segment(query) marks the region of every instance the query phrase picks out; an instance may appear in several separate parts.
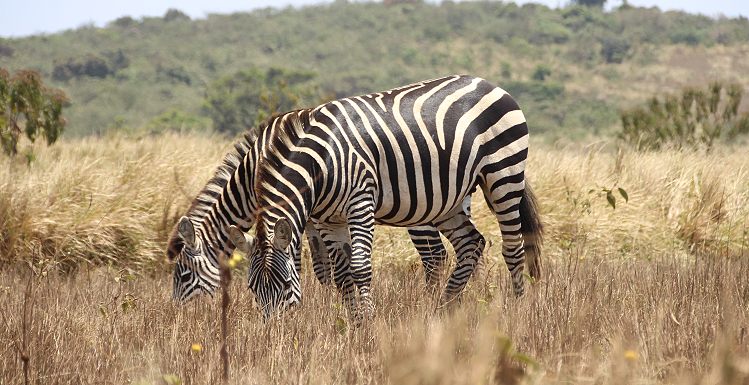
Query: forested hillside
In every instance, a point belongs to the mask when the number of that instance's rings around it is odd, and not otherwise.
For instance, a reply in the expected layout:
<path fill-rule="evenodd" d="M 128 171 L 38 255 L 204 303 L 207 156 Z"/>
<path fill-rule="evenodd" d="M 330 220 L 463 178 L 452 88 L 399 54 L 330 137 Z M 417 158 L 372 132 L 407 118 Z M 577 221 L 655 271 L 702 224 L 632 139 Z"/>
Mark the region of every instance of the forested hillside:
<path fill-rule="evenodd" d="M 519 5 L 496 2 L 424 3 L 391 5 L 339 1 L 332 4 L 302 8 L 270 9 L 193 20 L 175 9 L 158 18 L 135 19 L 125 16 L 111 22 L 106 28 L 84 27 L 57 34 L 15 39 L 0 39 L 0 66 L 12 70 L 31 68 L 39 70 L 47 82 L 66 91 L 72 103 L 66 111 L 68 122 L 66 137 L 106 133 L 115 130 L 140 133 L 171 129 L 204 130 L 215 126 L 221 105 L 241 103 L 248 110 L 257 110 L 252 119 L 267 116 L 268 109 L 312 105 L 329 98 L 381 90 L 415 81 L 457 72 L 484 76 L 512 93 L 523 107 L 534 132 L 544 132 L 548 138 L 576 138 L 608 134 L 619 126 L 618 110 L 639 103 L 656 93 L 677 90 L 686 85 L 704 85 L 713 80 L 735 81 L 749 87 L 749 22 L 746 18 L 723 19 L 643 8 L 622 7 L 609 12 L 580 6 L 552 9 L 539 5 Z M 238 77 L 250 80 L 249 98 L 226 100 Z"/>

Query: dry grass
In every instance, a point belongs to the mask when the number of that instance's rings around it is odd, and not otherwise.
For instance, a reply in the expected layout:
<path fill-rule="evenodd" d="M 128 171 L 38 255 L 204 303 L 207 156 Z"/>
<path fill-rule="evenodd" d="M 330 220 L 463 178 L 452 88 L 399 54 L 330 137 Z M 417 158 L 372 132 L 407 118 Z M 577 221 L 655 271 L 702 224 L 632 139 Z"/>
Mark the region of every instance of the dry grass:
<path fill-rule="evenodd" d="M 317 285 L 310 274 L 305 274 L 305 303 L 282 319 L 264 325 L 254 308 L 248 291 L 234 284 L 229 323 L 230 383 L 313 383 L 474 384 L 484 383 L 511 383 L 515 376 L 527 383 L 631 384 L 642 383 L 744 384 L 749 381 L 748 288 L 749 263 L 746 259 L 680 262 L 673 259 L 618 261 L 570 258 L 545 264 L 551 274 L 520 300 L 513 299 L 505 274 L 489 276 L 488 285 L 474 283 L 461 304 L 445 313 L 433 314 L 434 300 L 424 292 L 414 265 L 378 269 L 375 289 L 378 313 L 372 325 L 356 330 L 347 330 L 336 294 Z M 35 279 L 36 311 L 28 327 L 29 352 L 32 383 L 128 383 L 159 384 L 174 376 L 190 384 L 217 383 L 221 373 L 219 301 L 204 299 L 180 309 L 169 301 L 169 277 L 139 277 L 127 282 L 115 282 L 116 271 L 101 268 L 72 278 L 53 275 Z M 1 325 L 0 381 L 10 384 L 21 383 L 21 363 L 9 339 L 20 337 L 23 290 L 6 290 L 0 301 L 9 318 L 8 325 Z M 2 287 L 23 288 L 25 277 L 7 271 L 0 276 Z M 505 341 L 512 341 L 517 354 L 503 354 Z M 194 343 L 202 344 L 201 353 L 190 350 Z"/>
<path fill-rule="evenodd" d="M 307 266 L 303 275 L 304 305 L 275 322 L 263 324 L 244 285 L 242 270 L 235 271 L 229 318 L 230 383 L 373 383 L 418 384 L 537 383 L 630 384 L 634 383 L 749 384 L 749 162 L 745 148 L 723 149 L 708 154 L 696 152 L 618 153 L 592 146 L 585 148 L 533 147 L 529 171 L 547 226 L 545 278 L 520 301 L 512 297 L 507 271 L 499 259 L 498 228 L 479 198 L 473 206 L 480 230 L 491 240 L 487 274 L 472 281 L 462 302 L 445 312 L 434 313 L 435 298 L 424 291 L 418 259 L 403 230 L 379 228 L 376 237 L 374 293 L 378 311 L 372 324 L 350 331 L 335 291 L 318 286 Z M 31 383 L 135 383 L 139 384 L 218 383 L 221 374 L 219 300 L 205 298 L 180 308 L 170 302 L 171 277 L 161 256 L 166 232 L 210 174 L 228 143 L 215 138 L 167 137 L 138 141 L 111 138 L 61 143 L 50 149 L 37 149 L 38 158 L 31 168 L 0 162 L 0 257 L 4 265 L 0 271 L 0 384 L 24 383 L 19 350 L 28 353 Z M 26 344 L 22 344 L 24 288 L 31 280 L 34 312 L 26 323 Z M 616 210 L 609 207 L 600 190 L 622 186 L 629 194 L 628 204 L 619 199 Z M 197 342 L 203 347 L 199 352 L 190 349 Z"/>
<path fill-rule="evenodd" d="M 227 146 L 226 140 L 215 137 L 190 137 L 167 136 L 140 140 L 117 138 L 64 141 L 50 148 L 36 147 L 36 161 L 29 167 L 22 163 L 9 161 L 7 157 L 0 158 L 0 266 L 18 260 L 61 263 L 69 267 L 82 262 L 119 262 L 136 269 L 151 267 L 159 263 L 163 252 L 163 242 L 175 221 L 188 207 L 189 203 L 212 172 Z"/>

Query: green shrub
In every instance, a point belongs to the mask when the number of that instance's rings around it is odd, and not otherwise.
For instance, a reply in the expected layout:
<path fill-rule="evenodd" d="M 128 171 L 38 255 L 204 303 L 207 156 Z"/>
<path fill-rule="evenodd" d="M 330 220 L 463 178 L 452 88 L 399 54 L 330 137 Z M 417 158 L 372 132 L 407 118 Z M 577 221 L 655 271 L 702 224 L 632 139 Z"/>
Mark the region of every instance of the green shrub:
<path fill-rule="evenodd" d="M 209 122 L 204 118 L 191 115 L 183 111 L 176 109 L 171 109 L 154 118 L 149 121 L 145 128 L 146 133 L 151 134 L 161 134 L 169 131 L 180 132 L 192 132 L 203 131 L 205 127 L 209 126 Z"/>
<path fill-rule="evenodd" d="M 749 112 L 739 116 L 738 111 L 743 94 L 743 87 L 735 83 L 727 84 L 716 82 L 711 84 L 705 89 L 687 88 L 677 95 L 670 94 L 660 97 L 653 97 L 644 105 L 621 112 L 622 131 L 619 137 L 640 149 L 656 149 L 666 144 L 670 144 L 678 147 L 703 145 L 709 147 L 718 139 L 732 139 L 739 135 L 749 133 Z"/>
<path fill-rule="evenodd" d="M 310 73 L 274 68 L 270 68 L 264 71 L 254 68 L 249 70 L 241 71 L 222 78 L 208 87 L 204 104 L 204 112 L 213 122 L 214 129 L 219 132 L 233 134 L 247 129 L 266 119 L 273 114 L 301 107 L 301 101 L 319 98 L 316 88 L 310 85 L 309 81 L 315 76 Z"/>
<path fill-rule="evenodd" d="M 626 38 L 614 35 L 600 37 L 601 49 L 601 54 L 606 63 L 622 63 L 630 50 L 631 44 Z"/>
<path fill-rule="evenodd" d="M 60 63 L 55 63 L 52 73 L 53 80 L 66 81 L 75 78 L 83 77 L 104 78 L 114 73 L 114 71 L 103 58 L 93 55 L 87 55 L 79 60 L 69 58 L 66 62 Z M 121 60 L 125 60 L 124 55 L 120 57 L 115 54 L 114 58 L 122 64 Z"/>

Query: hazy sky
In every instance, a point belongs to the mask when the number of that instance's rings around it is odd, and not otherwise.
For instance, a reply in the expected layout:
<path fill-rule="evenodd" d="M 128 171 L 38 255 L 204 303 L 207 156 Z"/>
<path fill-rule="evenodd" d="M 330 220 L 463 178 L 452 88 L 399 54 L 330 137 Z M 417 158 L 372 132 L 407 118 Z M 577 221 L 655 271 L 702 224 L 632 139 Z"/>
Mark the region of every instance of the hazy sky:
<path fill-rule="evenodd" d="M 73 28 L 89 23 L 101 26 L 119 17 L 127 15 L 137 18 L 143 16 L 161 16 L 170 8 L 176 8 L 195 18 L 203 17 L 208 13 L 228 13 L 270 6 L 281 7 L 291 5 L 298 6 L 330 2 L 323 0 L 216 0 L 209 1 L 198 0 L 0 0 L 0 37 L 14 37 L 42 33 L 50 33 Z M 630 4 L 640 6 L 657 6 L 664 10 L 669 9 L 677 9 L 714 16 L 722 15 L 731 16 L 749 16 L 749 0 L 629 0 Z M 554 7 L 566 4 L 569 0 L 534 0 Z M 609 6 L 621 5 L 621 0 L 608 0 Z M 518 4 L 531 1 L 519 0 Z"/>

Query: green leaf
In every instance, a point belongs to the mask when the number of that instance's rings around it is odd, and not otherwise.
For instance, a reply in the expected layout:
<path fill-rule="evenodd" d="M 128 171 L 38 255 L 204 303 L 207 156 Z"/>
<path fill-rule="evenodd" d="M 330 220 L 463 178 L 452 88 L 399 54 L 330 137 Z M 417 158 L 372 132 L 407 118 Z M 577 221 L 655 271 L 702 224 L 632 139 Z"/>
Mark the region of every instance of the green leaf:
<path fill-rule="evenodd" d="M 538 368 L 539 366 L 538 362 L 536 360 L 529 356 L 525 354 L 519 353 L 515 353 L 514 357 L 517 361 L 527 365 L 534 368 Z"/>
<path fill-rule="evenodd" d="M 620 194 L 625 200 L 625 202 L 629 203 L 628 202 L 628 195 L 626 191 L 623 188 L 619 187 L 618 190 Z"/>
<path fill-rule="evenodd" d="M 124 312 L 128 310 L 133 309 L 136 307 L 136 300 L 137 300 L 134 296 L 130 294 L 126 294 L 121 304 L 121 307 L 123 311 Z"/>
<path fill-rule="evenodd" d="M 606 198 L 608 202 L 609 205 L 614 209 L 615 209 L 616 203 L 616 199 L 612 192 L 609 189 L 606 194 Z"/>
<path fill-rule="evenodd" d="M 343 335 L 347 332 L 348 326 L 346 320 L 341 317 L 337 317 L 335 321 L 335 329 L 339 334 Z"/>
<path fill-rule="evenodd" d="M 172 374 L 168 374 L 163 376 L 163 379 L 166 384 L 171 385 L 181 385 L 182 383 L 181 379 L 177 376 Z"/>

